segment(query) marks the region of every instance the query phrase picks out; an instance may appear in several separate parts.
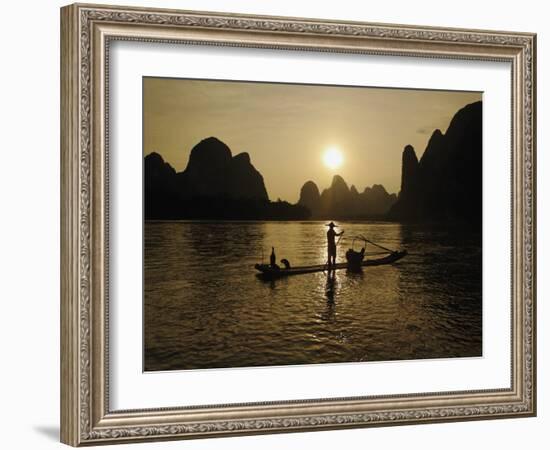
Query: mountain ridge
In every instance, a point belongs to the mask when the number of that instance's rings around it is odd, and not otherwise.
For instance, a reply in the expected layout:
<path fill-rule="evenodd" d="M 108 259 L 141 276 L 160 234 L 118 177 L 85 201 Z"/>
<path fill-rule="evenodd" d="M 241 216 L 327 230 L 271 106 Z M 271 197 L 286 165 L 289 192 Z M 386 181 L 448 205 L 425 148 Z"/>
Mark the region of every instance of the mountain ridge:
<path fill-rule="evenodd" d="M 368 218 L 383 218 L 387 213 L 397 198 L 396 194 L 389 194 L 383 186 L 378 184 L 365 188 L 361 194 L 353 184 L 350 188 L 341 175 L 334 175 L 330 186 L 319 193 L 319 189 L 313 181 L 307 181 L 301 188 L 298 203 L 308 208 L 312 214 L 312 218 L 335 218 L 340 219 L 345 218 L 349 219 Z"/>
<path fill-rule="evenodd" d="M 249 153 L 243 152 L 233 156 L 229 147 L 217 138 L 209 137 L 196 144 L 191 151 L 186 168 L 178 173 L 156 151 L 144 156 L 144 216 L 146 220 L 203 219 L 238 219 L 249 220 L 260 219 L 289 220 L 309 218 L 310 212 L 306 208 L 283 201 L 271 202 L 262 175 L 252 164 Z"/>
<path fill-rule="evenodd" d="M 422 157 L 418 159 L 413 147 L 409 145 L 405 146 L 402 156 L 402 168 L 401 189 L 396 202 L 389 211 L 388 218 L 394 220 L 417 221 L 453 221 L 470 222 L 481 225 L 482 209 L 482 118 L 483 110 L 481 101 L 465 105 L 453 117 L 445 134 L 437 129 L 432 133 Z"/>
<path fill-rule="evenodd" d="M 434 130 L 420 159 L 411 145 L 405 145 L 401 160 L 401 188 L 398 195 L 388 193 L 382 184 L 374 184 L 359 192 L 355 185 L 349 186 L 342 176 L 334 175 L 329 187 L 322 190 L 310 179 L 301 186 L 298 203 L 294 204 L 284 201 L 270 201 L 262 174 L 255 168 L 248 153 L 242 152 L 233 156 L 231 149 L 215 136 L 203 139 L 192 148 L 186 168 L 179 173 L 156 152 L 144 156 L 144 175 L 145 219 L 185 219 L 301 220 L 308 219 L 378 219 L 400 221 L 457 221 L 481 224 L 482 209 L 482 101 L 464 106 L 454 115 L 445 134 L 438 129 Z"/>

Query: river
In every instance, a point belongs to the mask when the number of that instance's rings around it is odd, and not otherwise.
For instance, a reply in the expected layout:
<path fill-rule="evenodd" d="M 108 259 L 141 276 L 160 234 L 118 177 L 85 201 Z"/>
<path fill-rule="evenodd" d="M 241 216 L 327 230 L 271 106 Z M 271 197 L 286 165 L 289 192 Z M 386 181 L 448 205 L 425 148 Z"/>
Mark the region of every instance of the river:
<path fill-rule="evenodd" d="M 332 277 L 323 272 L 296 276 L 267 282 L 257 278 L 254 263 L 268 261 L 271 247 L 275 247 L 278 259 L 287 258 L 293 266 L 326 263 L 326 222 L 145 222 L 144 234 L 144 367 L 145 371 L 399 360 L 482 356 L 482 265 L 480 233 L 445 227 L 378 222 L 337 222 L 345 234 L 338 248 L 338 260 L 342 261 L 353 236 L 361 234 L 386 247 L 407 250 L 410 255 L 392 265 L 368 267 L 358 274 L 340 270 Z M 377 250 L 369 246 L 366 251 Z"/>

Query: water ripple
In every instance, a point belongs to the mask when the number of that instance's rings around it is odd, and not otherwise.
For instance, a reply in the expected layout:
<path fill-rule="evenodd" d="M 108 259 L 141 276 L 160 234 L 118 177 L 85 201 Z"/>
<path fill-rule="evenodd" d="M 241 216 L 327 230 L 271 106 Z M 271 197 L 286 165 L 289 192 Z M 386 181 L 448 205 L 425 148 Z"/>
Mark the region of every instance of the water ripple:
<path fill-rule="evenodd" d="M 482 347 L 481 248 L 479 235 L 458 230 L 452 230 L 377 222 L 340 223 L 348 236 L 364 234 L 374 241 L 393 248 L 406 248 L 411 255 L 393 265 L 368 268 L 358 275 L 340 271 L 333 277 L 320 272 L 265 283 L 255 277 L 253 265 L 263 257 L 266 261 L 272 246 L 276 248 L 278 259 L 285 257 L 295 265 L 323 263 L 326 256 L 324 222 L 157 222 L 145 224 L 144 301 L 145 370 L 198 369 L 210 368 L 369 361 L 468 356 L 480 356 Z M 339 251 L 340 260 L 351 242 L 348 238 Z"/>

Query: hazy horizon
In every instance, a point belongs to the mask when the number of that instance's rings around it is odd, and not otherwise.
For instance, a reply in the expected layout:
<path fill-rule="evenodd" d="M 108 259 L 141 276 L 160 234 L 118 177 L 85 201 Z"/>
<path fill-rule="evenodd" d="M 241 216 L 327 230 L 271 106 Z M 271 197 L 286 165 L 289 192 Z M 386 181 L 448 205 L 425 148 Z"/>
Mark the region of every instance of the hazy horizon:
<path fill-rule="evenodd" d="M 191 149 L 204 138 L 215 136 L 229 146 L 233 155 L 247 151 L 255 168 L 263 175 L 266 188 L 271 200 L 279 198 L 295 203 L 298 199 L 301 187 L 308 180 L 314 181 L 321 190 L 329 186 L 334 175 L 341 175 L 349 186 L 354 185 L 359 192 L 374 184 L 382 184 L 390 194 L 399 192 L 401 176 L 401 155 L 405 145 L 412 145 L 420 159 L 434 130 L 439 128 L 444 134 L 454 114 L 465 105 L 482 99 L 482 93 L 386 88 L 354 87 L 160 78 L 143 77 L 143 151 L 145 155 L 155 151 L 178 172 L 185 170 Z"/>

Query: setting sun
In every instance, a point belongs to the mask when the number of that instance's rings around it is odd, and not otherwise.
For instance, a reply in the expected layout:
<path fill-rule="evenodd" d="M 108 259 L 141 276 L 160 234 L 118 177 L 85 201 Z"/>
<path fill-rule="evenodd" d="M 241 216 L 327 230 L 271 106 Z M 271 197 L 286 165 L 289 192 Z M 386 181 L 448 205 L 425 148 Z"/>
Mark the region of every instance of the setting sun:
<path fill-rule="evenodd" d="M 323 161 L 326 166 L 331 169 L 335 169 L 339 168 L 342 164 L 343 158 L 342 154 L 339 149 L 333 147 L 326 150 L 323 156 Z"/>

